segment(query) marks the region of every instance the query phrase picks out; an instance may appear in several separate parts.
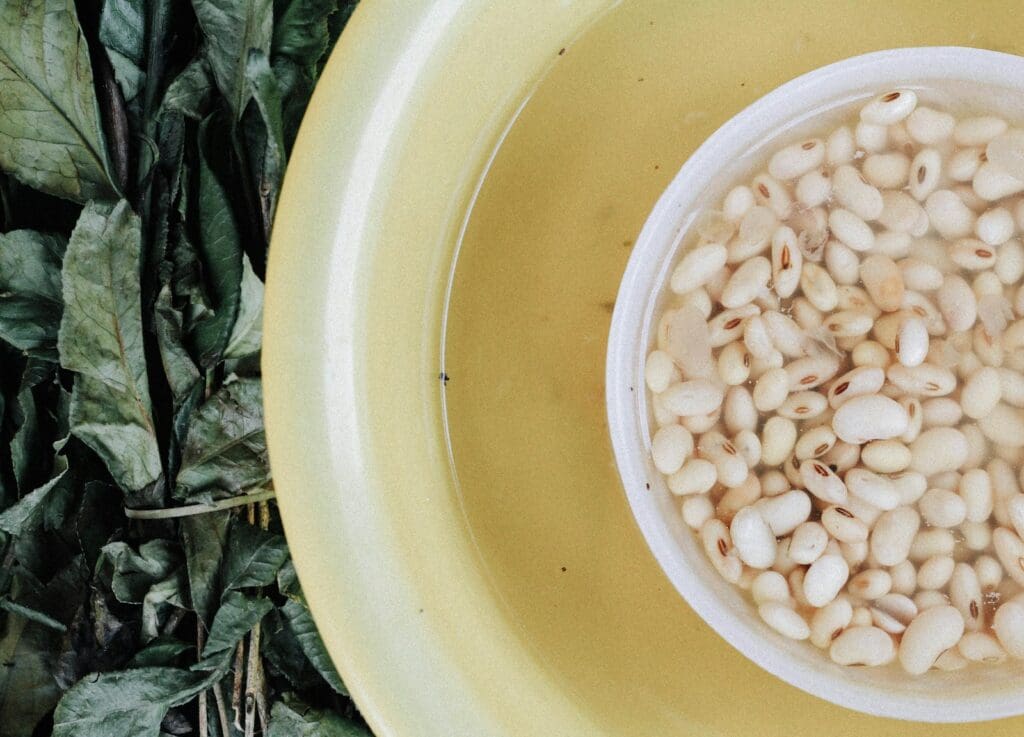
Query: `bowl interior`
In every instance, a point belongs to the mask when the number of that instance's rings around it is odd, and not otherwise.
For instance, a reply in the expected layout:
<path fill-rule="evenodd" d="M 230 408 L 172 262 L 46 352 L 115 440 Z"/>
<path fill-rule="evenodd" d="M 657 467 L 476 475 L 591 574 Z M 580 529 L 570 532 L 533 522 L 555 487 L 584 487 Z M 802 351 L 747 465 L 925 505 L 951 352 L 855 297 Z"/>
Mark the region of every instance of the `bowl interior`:
<path fill-rule="evenodd" d="M 707 560 L 695 535 L 681 520 L 678 503 L 650 461 L 650 421 L 643 375 L 643 360 L 652 345 L 652 327 L 667 276 L 698 214 L 720 201 L 729 187 L 763 161 L 768 150 L 828 126 L 829 120 L 847 116 L 856 103 L 892 86 L 915 88 L 922 100 L 961 110 L 997 111 L 1014 121 L 1024 121 L 1024 57 L 966 48 L 928 47 L 878 52 L 845 60 L 804 75 L 766 95 L 725 124 L 694 153 L 662 195 L 639 236 L 620 287 L 609 337 L 607 376 L 608 416 L 615 456 L 632 511 L 651 550 L 677 590 L 700 615 L 731 644 L 762 667 L 799 688 L 843 706 L 882 716 L 935 722 L 976 721 L 1024 713 L 1021 690 L 1024 662 L 1011 660 L 998 667 L 973 667 L 955 673 L 930 672 L 919 678 L 908 677 L 897 667 L 860 669 L 836 666 L 810 644 L 793 642 L 768 629 L 738 589 L 722 580 Z"/>

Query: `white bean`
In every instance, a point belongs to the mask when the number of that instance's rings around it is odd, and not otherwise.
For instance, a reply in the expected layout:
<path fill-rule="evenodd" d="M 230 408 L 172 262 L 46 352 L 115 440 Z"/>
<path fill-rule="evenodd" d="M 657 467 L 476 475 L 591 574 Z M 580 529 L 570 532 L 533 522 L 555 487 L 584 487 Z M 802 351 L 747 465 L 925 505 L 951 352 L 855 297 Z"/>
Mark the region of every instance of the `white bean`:
<path fill-rule="evenodd" d="M 826 140 L 826 158 L 829 165 L 836 166 L 847 164 L 853 159 L 855 151 L 855 143 L 853 135 L 849 127 L 843 126 L 830 133 Z"/>
<path fill-rule="evenodd" d="M 1006 660 L 1008 654 L 994 637 L 985 633 L 977 632 L 967 632 L 961 639 L 958 645 L 958 650 L 968 661 L 992 664 L 997 664 Z"/>
<path fill-rule="evenodd" d="M 854 135 L 857 146 L 867 152 L 875 152 L 883 150 L 886 146 L 888 142 L 888 131 L 886 126 L 868 123 L 862 120 L 856 126 Z"/>
<path fill-rule="evenodd" d="M 874 601 L 871 608 L 872 620 L 876 626 L 891 634 L 901 634 L 918 613 L 917 607 L 908 596 L 900 593 L 888 593 Z M 896 576 L 892 574 L 892 579 L 895 587 Z"/>
<path fill-rule="evenodd" d="M 873 185 L 881 189 L 889 189 L 900 188 L 906 184 L 911 164 L 910 159 L 904 154 L 897 152 L 886 152 L 868 155 L 861 166 L 865 178 Z"/>
<path fill-rule="evenodd" d="M 810 622 L 810 637 L 812 644 L 823 649 L 829 647 L 834 640 L 839 637 L 845 628 L 849 626 L 853 616 L 853 607 L 845 596 L 841 596 L 825 606 L 815 611 Z"/>
<path fill-rule="evenodd" d="M 968 182 L 972 181 L 978 169 L 985 160 L 984 150 L 980 148 L 963 148 L 954 152 L 947 164 L 946 173 L 954 182 Z"/>
<path fill-rule="evenodd" d="M 739 263 L 760 253 L 768 247 L 770 239 L 778 224 L 778 218 L 772 209 L 759 205 L 755 205 L 744 214 L 740 222 L 737 235 L 728 243 L 728 254 L 727 263 Z"/>
<path fill-rule="evenodd" d="M 958 611 L 950 606 L 936 606 L 920 613 L 909 625 L 903 635 L 898 652 L 898 658 L 904 670 L 911 674 L 916 675 L 924 673 L 931 667 L 942 652 L 954 646 L 959 642 L 964 630 L 964 623 Z"/>
<path fill-rule="evenodd" d="M 1024 181 L 1012 175 L 992 161 L 991 156 L 989 161 L 981 164 L 972 181 L 972 187 L 975 194 L 982 199 L 992 202 L 1017 193 L 1024 191 Z M 992 143 L 988 146 L 991 150 Z"/>
<path fill-rule="evenodd" d="M 704 494 L 712 489 L 717 481 L 717 471 L 715 466 L 711 461 L 701 458 L 691 458 L 683 464 L 679 470 L 668 477 L 667 484 L 672 493 L 682 496 Z"/>
<path fill-rule="evenodd" d="M 691 495 L 684 499 L 681 505 L 681 515 L 684 523 L 694 530 L 699 530 L 709 520 L 713 518 L 714 514 L 714 506 L 709 497 L 705 494 Z"/>
<path fill-rule="evenodd" d="M 759 606 L 758 611 L 763 621 L 776 631 L 786 637 L 795 640 L 803 640 L 809 638 L 810 630 L 805 620 L 794 610 L 785 604 L 777 602 L 767 602 Z"/>
<path fill-rule="evenodd" d="M 743 216 L 755 205 L 755 201 L 753 193 L 751 189 L 744 185 L 740 185 L 733 188 L 726 196 L 723 201 L 723 215 L 732 222 L 737 223 L 742 220 Z"/>
<path fill-rule="evenodd" d="M 727 257 L 727 251 L 724 246 L 717 244 L 708 244 L 693 249 L 686 253 L 673 271 L 670 282 L 671 289 L 678 294 L 684 294 L 705 285 L 725 264 Z"/>
<path fill-rule="evenodd" d="M 929 590 L 923 590 L 916 593 L 913 597 L 913 602 L 920 612 L 936 607 L 945 606 L 949 605 L 949 599 L 947 595 L 939 591 Z"/>
<path fill-rule="evenodd" d="M 898 263 L 906 288 L 917 291 L 932 291 L 938 289 L 943 283 L 943 273 L 933 265 L 915 258 L 906 258 L 899 261 Z"/>
<path fill-rule="evenodd" d="M 963 499 L 954 492 L 944 489 L 935 488 L 927 491 L 922 497 L 919 503 L 919 508 L 923 517 L 927 523 L 935 527 L 951 528 L 959 525 L 966 519 L 966 505 Z"/>
<path fill-rule="evenodd" d="M 823 511 L 821 518 L 821 523 L 833 538 L 842 542 L 862 542 L 868 540 L 868 527 L 849 510 L 841 506 L 830 506 Z"/>
<path fill-rule="evenodd" d="M 998 207 L 987 211 L 978 217 L 975 226 L 975 235 L 986 244 L 992 246 L 998 246 L 1003 244 L 1011 238 L 1014 234 L 1016 226 L 1012 215 L 1006 208 Z"/>
<path fill-rule="evenodd" d="M 990 477 L 985 470 L 976 468 L 965 472 L 961 479 L 959 486 L 959 494 L 964 501 L 966 519 L 971 522 L 985 522 L 991 514 L 993 509 L 993 495 Z"/>
<path fill-rule="evenodd" d="M 980 585 L 983 592 L 987 593 L 993 591 L 1003 581 L 1003 571 L 1002 566 L 994 557 L 987 555 L 981 555 L 974 562 L 973 566 Z"/>
<path fill-rule="evenodd" d="M 680 416 L 703 415 L 718 409 L 721 405 L 724 398 L 724 391 L 718 384 L 702 379 L 689 380 L 691 381 L 678 382 L 668 387 L 661 395 L 665 407 L 670 411 Z"/>
<path fill-rule="evenodd" d="M 752 597 L 757 605 L 772 601 L 784 603 L 788 602 L 790 598 L 788 583 L 783 575 L 775 571 L 763 571 L 755 577 L 750 589 Z"/>
<path fill-rule="evenodd" d="M 889 569 L 890 575 L 892 579 L 892 589 L 895 594 L 901 594 L 905 596 L 913 595 L 917 587 L 917 577 L 916 570 L 913 563 L 909 560 L 905 560 Z"/>
<path fill-rule="evenodd" d="M 884 511 L 895 509 L 900 503 L 900 494 L 892 480 L 862 468 L 855 468 L 848 471 L 845 476 L 845 482 L 850 493 L 877 508 Z"/>
<path fill-rule="evenodd" d="M 917 201 L 924 201 L 938 186 L 942 172 L 942 157 L 936 149 L 926 148 L 917 153 L 909 168 L 909 192 Z"/>
<path fill-rule="evenodd" d="M 863 107 L 860 112 L 860 118 L 869 123 L 886 126 L 900 122 L 910 115 L 917 105 L 917 94 L 910 90 L 895 90 L 879 95 Z"/>
<path fill-rule="evenodd" d="M 787 226 L 781 226 L 773 233 L 771 244 L 771 272 L 773 280 L 773 287 L 778 295 L 783 298 L 791 297 L 799 283 L 803 264 L 803 253 L 799 247 L 796 233 Z"/>
<path fill-rule="evenodd" d="M 830 311 L 836 307 L 838 300 L 838 295 L 835 282 L 826 270 L 814 263 L 805 263 L 801 272 L 799 283 L 806 299 L 818 310 L 825 312 Z"/>
<path fill-rule="evenodd" d="M 966 270 L 977 271 L 994 268 L 996 261 L 996 253 L 993 248 L 979 240 L 972 238 L 964 238 L 955 242 L 949 252 L 950 259 L 959 267 Z"/>
<path fill-rule="evenodd" d="M 949 583 L 949 591 L 951 603 L 958 611 L 967 629 L 973 631 L 984 629 L 984 600 L 977 574 L 971 566 L 965 563 L 957 563 L 955 567 Z"/>
<path fill-rule="evenodd" d="M 845 502 L 847 497 L 847 488 L 841 479 L 829 468 L 818 460 L 808 459 L 799 464 L 799 474 L 805 488 L 809 492 L 823 501 L 835 504 L 841 504 Z"/>
<path fill-rule="evenodd" d="M 720 575 L 729 583 L 737 583 L 742 573 L 743 564 L 733 548 L 729 530 L 721 520 L 711 518 L 701 527 L 701 539 L 705 552 Z"/>
<path fill-rule="evenodd" d="M 809 496 L 801 490 L 795 489 L 773 497 L 759 500 L 755 506 L 775 537 L 781 537 L 790 534 L 808 519 L 811 511 L 811 502 Z M 790 554 L 792 556 L 792 548 Z"/>
<path fill-rule="evenodd" d="M 1002 604 L 996 611 L 993 620 L 993 628 L 1003 648 L 1012 656 L 1024 660 L 1024 604 L 1011 601 Z"/>
<path fill-rule="evenodd" d="M 864 600 L 872 601 L 888 594 L 891 590 L 892 580 L 890 574 L 882 569 L 873 568 L 860 571 L 851 578 L 848 587 L 850 593 Z"/>
<path fill-rule="evenodd" d="M 792 420 L 776 416 L 768 419 L 763 427 L 761 436 L 762 448 L 762 462 L 767 466 L 777 466 L 782 464 L 792 453 L 797 437 L 797 429 L 795 424 Z"/>
<path fill-rule="evenodd" d="M 824 163 L 826 153 L 825 144 L 821 139 L 810 139 L 799 143 L 795 143 L 778 150 L 769 160 L 768 169 L 770 176 L 780 180 L 792 180 L 820 166 Z"/>
<path fill-rule="evenodd" d="M 786 370 L 782 368 L 768 370 L 756 380 L 753 391 L 753 404 L 759 412 L 768 412 L 776 409 L 782 405 L 789 393 L 790 377 Z"/>
<path fill-rule="evenodd" d="M 1019 409 L 1002 403 L 997 403 L 987 414 L 978 421 L 978 426 L 987 438 L 997 444 L 1014 448 L 1024 447 L 1024 417 Z"/>
<path fill-rule="evenodd" d="M 788 218 L 792 208 L 792 199 L 785 186 L 775 178 L 766 174 L 762 174 L 755 177 L 752 182 L 752 189 L 756 200 L 759 205 L 767 207 L 780 219 Z"/>
<path fill-rule="evenodd" d="M 765 289 L 772 275 L 772 266 L 767 258 L 759 256 L 747 260 L 735 270 L 726 284 L 720 299 L 721 304 L 725 307 L 731 309 L 738 308 L 750 303 L 761 291 Z"/>
<path fill-rule="evenodd" d="M 652 458 L 656 467 L 662 474 L 669 475 L 679 470 L 689 455 L 693 452 L 694 444 L 691 433 L 680 425 L 670 425 L 661 428 L 657 431 L 652 439 Z"/>
<path fill-rule="evenodd" d="M 875 251 L 897 258 L 904 257 L 910 246 L 910 235 L 917 231 L 922 220 L 927 224 L 929 220 L 925 210 L 913 197 L 902 191 L 887 191 L 881 194 L 882 209 L 876 220 L 890 232 L 882 233 L 876 238 Z"/>
<path fill-rule="evenodd" d="M 957 122 L 953 132 L 954 142 L 959 146 L 979 146 L 984 145 L 1007 130 L 1008 126 L 1006 120 L 993 116 L 981 116 L 977 117 L 965 118 Z"/>
<path fill-rule="evenodd" d="M 956 120 L 952 115 L 923 106 L 919 106 L 910 114 L 906 120 L 907 131 L 914 140 L 922 144 L 931 145 L 944 141 L 952 136 L 956 125 Z"/>
<path fill-rule="evenodd" d="M 994 269 L 995 274 L 1004 285 L 1016 285 L 1024 275 L 1024 247 L 1018 239 L 1011 239 L 1002 244 L 998 250 L 996 262 Z"/>
<path fill-rule="evenodd" d="M 906 560 L 909 555 L 911 545 L 920 525 L 920 517 L 916 510 L 909 507 L 899 507 L 882 514 L 876 523 L 870 537 L 871 553 L 881 566 L 894 566 Z"/>
<path fill-rule="evenodd" d="M 1019 536 L 1024 537 L 1024 494 L 1014 494 L 1004 500 L 1005 511 L 1010 523 Z"/>
<path fill-rule="evenodd" d="M 828 381 L 836 375 L 840 366 L 840 362 L 834 354 L 830 353 L 804 357 L 791 362 L 785 366 L 785 371 L 789 379 L 789 391 L 798 391 L 812 389 Z"/>
<path fill-rule="evenodd" d="M 961 404 L 966 415 L 975 419 L 980 419 L 991 413 L 1001 399 L 1001 387 L 999 371 L 995 368 L 989 367 L 984 367 L 973 372 L 963 387 L 961 395 Z"/>
<path fill-rule="evenodd" d="M 923 320 L 915 316 L 903 318 L 900 322 L 894 345 L 899 362 L 904 366 L 911 367 L 921 365 L 927 356 L 929 345 L 929 338 L 927 329 Z"/>
<path fill-rule="evenodd" d="M 827 395 L 830 406 L 835 409 L 855 397 L 877 393 L 883 386 L 885 379 L 885 375 L 882 369 L 871 366 L 863 366 L 851 370 L 836 379 L 829 388 Z"/>
<path fill-rule="evenodd" d="M 827 169 L 815 169 L 803 174 L 797 182 L 795 189 L 796 198 L 804 207 L 811 208 L 821 205 L 829 200 L 832 194 L 832 181 Z"/>
<path fill-rule="evenodd" d="M 823 554 L 829 540 L 827 532 L 819 522 L 803 522 L 793 531 L 789 548 L 789 555 L 795 562 L 805 565 L 811 564 Z"/>
<path fill-rule="evenodd" d="M 896 649 L 892 637 L 882 629 L 872 626 L 853 626 L 841 632 L 831 644 L 829 654 L 832 661 L 842 665 L 882 666 L 891 662 L 896 658 Z"/>
<path fill-rule="evenodd" d="M 874 233 L 865 220 L 849 210 L 840 208 L 832 210 L 829 214 L 829 227 L 836 238 L 855 251 L 870 251 L 874 245 L 875 239 Z"/>
<path fill-rule="evenodd" d="M 952 575 L 956 564 L 952 556 L 932 556 L 923 562 L 917 573 L 917 584 L 920 588 L 938 590 L 946 586 Z"/>
<path fill-rule="evenodd" d="M 749 390 L 742 386 L 730 387 L 725 397 L 723 409 L 723 418 L 729 432 L 734 434 L 744 430 L 752 430 L 757 426 L 758 420 L 757 410 L 755 407 Z"/>
<path fill-rule="evenodd" d="M 832 419 L 832 429 L 840 439 L 848 443 L 861 444 L 871 440 L 898 437 L 907 429 L 909 418 L 905 409 L 897 402 L 887 397 L 878 394 L 854 397 L 837 408 Z"/>
<path fill-rule="evenodd" d="M 775 537 L 767 523 L 755 507 L 749 506 L 737 511 L 730 526 L 730 533 L 738 555 L 743 562 L 753 568 L 764 569 L 769 568 L 775 560 L 777 544 Z"/>
<path fill-rule="evenodd" d="M 1005 527 L 997 527 L 992 534 L 992 543 L 997 557 L 1008 575 L 1020 586 L 1024 586 L 1024 541 L 1013 531 Z"/>
<path fill-rule="evenodd" d="M 861 450 L 861 461 L 869 469 L 878 473 L 895 473 L 905 470 L 910 464 L 912 457 L 909 447 L 896 440 L 877 440 L 867 443 Z"/>
<path fill-rule="evenodd" d="M 935 397 L 948 395 L 955 390 L 957 383 L 956 377 L 952 371 L 931 363 L 925 362 L 915 366 L 906 366 L 902 364 L 894 364 L 889 366 L 886 372 L 886 376 L 890 383 L 903 392 L 916 396 Z"/>
<path fill-rule="evenodd" d="M 974 227 L 976 216 L 957 194 L 949 190 L 937 190 L 928 196 L 925 203 L 925 209 L 930 223 L 943 238 L 952 239 L 965 237 L 971 233 Z"/>
<path fill-rule="evenodd" d="M 808 569 L 805 575 L 803 585 L 804 596 L 810 605 L 816 607 L 822 607 L 833 601 L 846 583 L 849 577 L 849 567 L 845 559 L 838 555 L 825 554 L 816 560 Z"/>
<path fill-rule="evenodd" d="M 959 332 L 968 330 L 972 327 L 977 317 L 977 302 L 973 291 L 968 283 L 961 277 L 957 275 L 947 275 L 937 294 L 938 305 L 943 317 L 951 330 Z"/>

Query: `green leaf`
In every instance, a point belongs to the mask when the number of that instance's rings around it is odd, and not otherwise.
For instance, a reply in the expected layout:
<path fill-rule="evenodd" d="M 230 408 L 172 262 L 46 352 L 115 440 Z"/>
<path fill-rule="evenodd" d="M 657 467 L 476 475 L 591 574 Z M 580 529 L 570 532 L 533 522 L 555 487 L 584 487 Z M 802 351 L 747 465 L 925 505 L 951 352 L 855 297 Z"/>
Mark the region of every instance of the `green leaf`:
<path fill-rule="evenodd" d="M 53 737 L 158 737 L 162 720 L 170 708 L 185 704 L 215 681 L 215 674 L 206 676 L 190 671 L 167 667 L 132 669 L 88 676 L 80 681 L 62 697 L 54 714 Z"/>
<path fill-rule="evenodd" d="M 204 622 L 209 623 L 214 613 L 219 595 L 218 576 L 224 555 L 228 532 L 229 513 L 209 513 L 187 517 L 182 522 L 182 535 L 190 587 L 192 607 Z"/>
<path fill-rule="evenodd" d="M 42 520 L 43 514 L 48 504 L 52 503 L 54 492 L 65 478 L 67 473 L 66 468 L 55 477 L 42 486 L 21 498 L 16 503 L 0 513 L 0 529 L 16 537 L 30 530 Z"/>
<path fill-rule="evenodd" d="M 152 585 L 142 600 L 141 625 L 141 633 L 143 642 L 149 642 L 158 636 L 165 621 L 172 609 L 185 609 L 185 604 L 182 595 L 182 591 L 186 584 L 184 573 L 180 568 L 167 578 Z"/>
<path fill-rule="evenodd" d="M 25 737 L 33 733 L 35 726 L 56 704 L 61 693 L 53 675 L 62 637 L 61 633 L 50 627 L 23 616 L 7 616 L 5 625 L 0 625 L 0 737 Z M 82 597 L 86 576 L 81 559 L 77 557 L 39 590 L 19 599 L 18 603 L 41 613 L 63 626 L 69 625 Z"/>
<path fill-rule="evenodd" d="M 15 410 L 18 428 L 11 440 L 10 446 L 11 452 L 11 464 L 15 479 L 19 489 L 24 490 L 29 482 L 29 477 L 33 463 L 36 459 L 37 446 L 39 442 L 38 414 L 34 397 L 32 391 L 28 388 L 23 388 L 16 396 L 11 408 Z"/>
<path fill-rule="evenodd" d="M 202 378 L 184 345 L 182 336 L 183 320 L 181 313 L 173 307 L 170 285 L 165 285 L 159 293 L 155 308 L 154 322 L 163 369 L 175 399 L 180 400 L 187 396 Z"/>
<path fill-rule="evenodd" d="M 153 539 L 142 544 L 136 552 L 125 542 L 114 542 L 103 547 L 96 569 L 98 578 L 107 582 L 110 589 L 119 602 L 126 603 L 142 603 L 151 588 L 156 584 L 167 579 L 181 563 L 177 545 L 171 541 L 162 539 Z"/>
<path fill-rule="evenodd" d="M 166 110 L 175 111 L 195 120 L 200 120 L 206 116 L 213 96 L 216 90 L 207 59 L 197 58 L 188 64 L 179 74 L 169 86 L 163 98 L 163 106 Z"/>
<path fill-rule="evenodd" d="M 196 412 L 183 449 L 182 465 L 177 478 L 176 497 L 192 499 L 202 494 L 218 497 L 234 495 L 269 479 L 266 444 L 264 435 L 261 385 L 258 379 L 240 379 L 221 388 Z"/>
<path fill-rule="evenodd" d="M 102 135 L 88 49 L 77 19 L 73 0 L 0 0 L 0 85 L 4 92 L 0 115 L 0 166 L 29 186 L 51 194 L 81 202 L 96 198 L 111 198 L 115 194 Z"/>
<path fill-rule="evenodd" d="M 264 284 L 255 274 L 248 257 L 243 256 L 243 274 L 241 286 L 240 307 L 231 337 L 224 353 L 225 358 L 240 358 L 257 353 L 261 349 L 262 337 L 263 306 Z"/>
<path fill-rule="evenodd" d="M 23 351 L 56 360 L 56 342 L 63 306 L 61 287 L 61 263 L 67 242 L 61 237 L 28 230 L 19 230 L 0 235 L 0 337 Z"/>
<path fill-rule="evenodd" d="M 177 657 L 190 650 L 194 649 L 194 645 L 169 637 L 158 637 L 148 643 L 145 647 L 135 654 L 127 664 L 126 668 L 139 668 L 171 665 Z"/>
<path fill-rule="evenodd" d="M 158 481 L 162 473 L 160 454 L 153 422 L 145 358 L 139 277 L 141 241 L 140 222 L 123 200 L 113 207 L 90 202 L 84 209 L 69 242 L 63 268 L 63 289 L 65 308 L 58 339 L 62 367 L 77 372 L 71 407 L 72 432 L 102 457 L 115 480 L 124 490 L 139 491 Z"/>
<path fill-rule="evenodd" d="M 217 85 L 232 111 L 235 120 L 239 120 L 251 95 L 245 80 L 245 67 L 249 50 L 256 49 L 269 54 L 273 23 L 272 0 L 191 0 L 194 10 L 205 37 L 205 54 Z"/>
<path fill-rule="evenodd" d="M 13 615 L 41 625 L 48 628 L 62 633 L 66 631 L 67 627 L 59 621 L 42 612 L 35 609 L 4 598 L 0 598 L 0 610 L 4 610 Z"/>
<path fill-rule="evenodd" d="M 196 351 L 200 365 L 210 368 L 219 361 L 231 335 L 238 314 L 242 276 L 242 248 L 229 197 L 211 166 L 210 148 L 213 144 L 212 118 L 207 118 L 200 126 L 200 148 L 198 198 L 197 205 L 200 234 L 199 250 L 208 293 L 212 303 L 213 313 L 200 320 L 195 327 Z"/>
<path fill-rule="evenodd" d="M 146 75 L 141 67 L 144 63 L 145 37 L 145 8 L 139 0 L 105 0 L 100 14 L 99 25 L 99 39 L 105 48 L 126 102 L 130 102 L 136 97 L 146 81 Z"/>
<path fill-rule="evenodd" d="M 332 712 L 314 709 L 286 695 L 285 699 L 273 704 L 267 737 L 372 737 L 372 732 L 363 724 L 340 716 Z"/>
<path fill-rule="evenodd" d="M 290 629 L 308 659 L 334 691 L 343 695 L 348 695 L 348 691 L 333 664 L 304 601 L 293 599 L 289 599 L 281 609 Z"/>
<path fill-rule="evenodd" d="M 301 65 L 313 67 L 327 51 L 329 39 L 328 16 L 337 10 L 338 0 L 279 0 L 275 4 L 275 20 L 272 47 L 272 54 L 290 57 Z"/>
<path fill-rule="evenodd" d="M 274 582 L 279 569 L 290 556 L 284 537 L 262 530 L 256 526 L 237 520 L 231 527 L 225 571 L 225 591 L 251 587 L 266 586 Z"/>
<path fill-rule="evenodd" d="M 202 654 L 204 662 L 226 652 L 233 650 L 237 644 L 274 606 L 267 597 L 250 597 L 236 591 L 230 591 L 222 597 L 221 604 L 215 616 Z"/>
<path fill-rule="evenodd" d="M 259 116 L 252 115 L 249 109 L 243 120 L 243 130 L 247 144 L 254 185 L 258 193 L 264 233 L 269 234 L 283 175 L 285 163 L 285 149 L 283 133 L 281 92 L 266 55 L 254 49 L 249 54 L 245 77 L 251 86 Z"/>

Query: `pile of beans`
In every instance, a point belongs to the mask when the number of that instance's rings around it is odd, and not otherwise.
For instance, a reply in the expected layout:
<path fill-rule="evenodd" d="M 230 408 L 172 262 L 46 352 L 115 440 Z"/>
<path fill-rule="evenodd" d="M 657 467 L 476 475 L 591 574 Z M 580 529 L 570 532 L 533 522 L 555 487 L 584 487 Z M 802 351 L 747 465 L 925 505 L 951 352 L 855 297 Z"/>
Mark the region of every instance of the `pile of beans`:
<path fill-rule="evenodd" d="M 838 664 L 880 666 L 896 661 L 910 674 L 1024 657 L 1024 498 L 1018 473 L 1024 459 L 1024 259 L 1024 133 L 996 116 L 960 117 L 920 103 L 912 90 L 893 90 L 870 100 L 848 124 L 776 150 L 763 172 L 728 192 L 718 211 L 704 213 L 673 271 L 645 374 L 656 431 L 650 441 L 653 462 L 681 503 L 681 518 L 697 532 L 709 559 L 724 579 L 748 591 L 764 623 L 788 638 L 811 641 Z"/>

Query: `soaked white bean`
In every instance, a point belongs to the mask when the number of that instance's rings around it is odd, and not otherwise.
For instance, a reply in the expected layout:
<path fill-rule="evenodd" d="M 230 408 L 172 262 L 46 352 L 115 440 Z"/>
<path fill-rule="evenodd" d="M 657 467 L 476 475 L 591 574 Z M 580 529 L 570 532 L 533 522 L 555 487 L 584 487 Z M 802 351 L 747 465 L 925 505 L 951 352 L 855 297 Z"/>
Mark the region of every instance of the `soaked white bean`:
<path fill-rule="evenodd" d="M 766 625 L 791 640 L 807 640 L 841 665 L 882 666 L 897 660 L 907 674 L 976 667 L 1024 657 L 1024 251 L 1024 129 L 999 116 L 960 117 L 918 102 L 917 92 L 899 89 L 880 92 L 841 126 L 781 142 L 760 163 L 760 170 L 697 217 L 666 280 L 666 295 L 640 380 L 651 400 L 650 463 L 678 499 L 677 514 L 698 536 L 712 568 L 748 594 Z"/>

